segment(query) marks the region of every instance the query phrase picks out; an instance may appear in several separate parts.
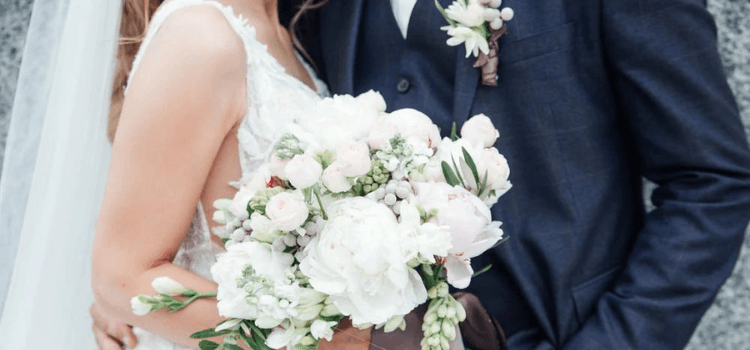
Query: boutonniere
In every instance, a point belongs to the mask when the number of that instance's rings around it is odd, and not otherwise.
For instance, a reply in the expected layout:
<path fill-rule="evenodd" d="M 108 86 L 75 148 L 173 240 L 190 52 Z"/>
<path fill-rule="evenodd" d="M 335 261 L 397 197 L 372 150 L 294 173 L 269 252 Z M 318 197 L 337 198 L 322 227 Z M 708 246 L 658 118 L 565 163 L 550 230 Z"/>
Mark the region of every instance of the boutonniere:
<path fill-rule="evenodd" d="M 457 0 L 444 9 L 437 0 L 435 0 L 435 5 L 449 24 L 440 28 L 451 37 L 446 41 L 448 45 L 455 46 L 465 43 L 467 59 L 472 53 L 477 59 L 474 64 L 474 68 L 481 68 L 482 84 L 489 86 L 497 86 L 497 74 L 499 46 L 497 40 L 508 32 L 504 22 L 510 21 L 514 15 L 514 11 L 508 7 L 499 10 L 502 0 Z"/>

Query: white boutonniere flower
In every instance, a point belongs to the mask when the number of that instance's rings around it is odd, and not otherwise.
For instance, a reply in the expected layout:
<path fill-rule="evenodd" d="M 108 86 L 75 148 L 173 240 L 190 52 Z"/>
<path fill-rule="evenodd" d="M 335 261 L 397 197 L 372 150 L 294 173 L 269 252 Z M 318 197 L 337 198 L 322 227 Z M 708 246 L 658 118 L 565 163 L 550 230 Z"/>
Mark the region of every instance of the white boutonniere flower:
<path fill-rule="evenodd" d="M 473 55 L 478 58 L 474 66 L 482 69 L 482 84 L 492 86 L 497 86 L 496 78 L 498 61 L 497 57 L 499 49 L 497 41 L 501 36 L 507 33 L 505 22 L 510 21 L 514 16 L 514 11 L 508 7 L 499 10 L 502 0 L 456 0 L 446 8 L 442 7 L 439 2 L 435 0 L 435 5 L 449 24 L 440 28 L 450 36 L 446 43 L 451 46 L 456 46 L 464 44 L 466 49 L 466 57 Z"/>

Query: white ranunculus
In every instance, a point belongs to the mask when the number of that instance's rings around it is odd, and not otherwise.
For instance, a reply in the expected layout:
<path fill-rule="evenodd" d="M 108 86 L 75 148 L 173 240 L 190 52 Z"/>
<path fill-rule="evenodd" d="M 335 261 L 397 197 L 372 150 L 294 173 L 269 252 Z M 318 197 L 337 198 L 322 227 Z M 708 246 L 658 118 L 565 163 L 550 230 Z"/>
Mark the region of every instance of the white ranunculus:
<path fill-rule="evenodd" d="M 327 189 L 334 193 L 340 193 L 345 192 L 350 190 L 352 186 L 348 178 L 344 174 L 340 162 L 336 161 L 328 166 L 323 173 L 322 178 L 322 182 Z"/>
<path fill-rule="evenodd" d="M 170 295 L 176 295 L 185 289 L 183 285 L 176 281 L 170 278 L 165 276 L 161 276 L 154 279 L 151 284 L 153 289 L 159 293 Z"/>
<path fill-rule="evenodd" d="M 356 99 L 365 103 L 373 108 L 379 113 L 385 112 L 387 107 L 386 103 L 384 99 L 380 93 L 373 90 L 370 90 L 357 96 Z"/>
<path fill-rule="evenodd" d="M 440 28 L 447 32 L 450 37 L 447 41 L 448 46 L 457 46 L 463 43 L 465 44 L 467 58 L 473 54 L 477 58 L 480 51 L 486 54 L 489 54 L 489 44 L 484 34 L 480 31 L 462 26 L 452 27 L 454 26 L 445 26 Z"/>
<path fill-rule="evenodd" d="M 147 314 L 151 311 L 151 305 L 143 301 L 141 298 L 145 297 L 143 296 L 136 296 L 132 298 L 131 299 L 131 306 L 133 314 L 137 315 L 138 316 L 143 316 Z"/>
<path fill-rule="evenodd" d="M 400 208 L 399 227 L 408 260 L 417 257 L 424 261 L 431 263 L 435 263 L 434 256 L 446 257 L 452 247 L 451 240 L 451 233 L 448 226 L 441 226 L 428 222 L 423 224 L 418 210 L 414 204 L 407 201 L 402 201 Z"/>
<path fill-rule="evenodd" d="M 402 244 L 396 217 L 387 206 L 362 197 L 340 199 L 329 206 L 329 220 L 326 226 L 305 248 L 306 256 L 300 263 L 300 269 L 309 279 L 312 286 L 317 290 L 329 295 L 333 303 L 343 315 L 350 316 L 354 324 L 382 324 L 395 315 L 404 315 L 426 300 L 427 295 L 419 273 L 408 267 Z"/>
<path fill-rule="evenodd" d="M 273 227 L 279 230 L 288 232 L 296 229 L 302 226 L 308 218 L 309 213 L 309 209 L 303 195 L 299 192 L 282 192 L 277 194 L 270 198 L 265 208 L 267 216 L 271 221 Z"/>
<path fill-rule="evenodd" d="M 337 325 L 337 322 L 328 322 L 321 319 L 317 319 L 311 324 L 310 328 L 310 332 L 313 337 L 318 340 L 323 339 L 328 340 L 326 341 L 331 341 L 333 336 L 334 332 L 333 328 Z"/>
<path fill-rule="evenodd" d="M 292 159 L 286 166 L 284 172 L 286 177 L 295 188 L 300 189 L 308 188 L 318 182 L 319 179 L 322 173 L 322 165 L 312 157 L 308 155 L 295 155 Z"/>
<path fill-rule="evenodd" d="M 478 197 L 459 186 L 451 186 L 446 183 L 412 183 L 416 191 L 415 203 L 420 205 L 426 210 L 436 209 L 438 214 L 429 221 L 441 226 L 449 226 L 451 234 L 451 243 L 453 247 L 449 250 L 447 268 L 448 282 L 457 288 L 464 288 L 468 286 L 473 272 L 469 263 L 469 259 L 482 253 L 491 247 L 502 238 L 503 233 L 498 222 L 493 222 L 489 208 Z"/>
<path fill-rule="evenodd" d="M 268 244 L 251 241 L 233 244 L 227 247 L 227 251 L 219 255 L 217 261 L 211 268 L 211 273 L 214 280 L 218 285 L 217 297 L 218 301 L 217 305 L 220 315 L 229 318 L 239 318 L 253 320 L 263 316 L 258 305 L 251 305 L 247 302 L 248 292 L 238 285 L 238 280 L 243 277 L 243 273 L 248 265 L 252 267 L 255 274 L 260 275 L 272 282 L 288 279 L 292 272 L 292 264 L 295 258 L 290 254 L 276 251 Z"/>
<path fill-rule="evenodd" d="M 347 177 L 354 177 L 361 176 L 369 172 L 372 166 L 372 161 L 370 157 L 370 151 L 368 145 L 362 141 L 351 141 L 343 144 L 336 150 L 336 160 L 337 164 L 341 169 L 342 174 Z"/>
<path fill-rule="evenodd" d="M 287 179 L 285 169 L 287 165 L 292 159 L 282 159 L 277 156 L 274 152 L 270 157 L 268 164 L 268 168 L 272 176 L 276 176 L 282 179 Z"/>
<path fill-rule="evenodd" d="M 483 114 L 478 114 L 467 120 L 462 127 L 460 132 L 462 139 L 466 139 L 473 144 L 483 148 L 488 148 L 493 146 L 499 137 L 499 133 L 494 126 L 490 118 Z"/>
<path fill-rule="evenodd" d="M 485 7 L 480 4 L 478 0 L 470 0 L 466 3 L 462 1 L 455 1 L 445 9 L 445 13 L 450 19 L 468 27 L 478 27 L 485 23 L 484 13 Z"/>
<path fill-rule="evenodd" d="M 414 109 L 404 108 L 395 111 L 384 116 L 379 122 L 375 124 L 369 134 L 368 141 L 369 145 L 374 149 L 380 149 L 395 136 L 399 133 L 408 143 L 419 143 L 428 148 L 434 149 L 438 147 L 441 141 L 438 127 L 432 121 L 427 115 Z"/>

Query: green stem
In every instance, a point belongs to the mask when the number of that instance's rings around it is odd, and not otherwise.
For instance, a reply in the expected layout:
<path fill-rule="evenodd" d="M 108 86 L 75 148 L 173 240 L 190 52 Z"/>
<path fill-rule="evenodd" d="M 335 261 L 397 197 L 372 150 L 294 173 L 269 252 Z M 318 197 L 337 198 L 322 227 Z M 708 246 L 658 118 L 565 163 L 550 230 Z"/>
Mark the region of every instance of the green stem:
<path fill-rule="evenodd" d="M 319 188 L 316 186 L 314 190 L 314 194 L 315 194 L 317 200 L 320 207 L 321 213 L 324 220 L 328 220 L 328 217 L 326 212 L 320 195 Z"/>
<path fill-rule="evenodd" d="M 217 292 L 207 292 L 205 293 L 197 293 L 188 299 L 182 301 L 179 305 L 170 307 L 169 311 L 171 312 L 175 312 L 180 310 L 186 307 L 196 300 L 200 298 L 208 298 L 215 297 L 217 296 Z"/>

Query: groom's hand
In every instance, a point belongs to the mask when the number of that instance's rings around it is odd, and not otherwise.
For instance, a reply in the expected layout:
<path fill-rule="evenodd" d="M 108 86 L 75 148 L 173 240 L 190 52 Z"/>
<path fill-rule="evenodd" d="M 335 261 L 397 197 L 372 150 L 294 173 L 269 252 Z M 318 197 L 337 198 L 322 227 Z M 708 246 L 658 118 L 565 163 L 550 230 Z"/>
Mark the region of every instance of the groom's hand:
<path fill-rule="evenodd" d="M 111 318 L 102 311 L 98 304 L 94 303 L 90 306 L 90 314 L 93 321 L 92 328 L 99 350 L 123 350 L 125 345 L 133 349 L 137 344 L 137 339 L 132 331 L 132 327 L 117 320 Z"/>

